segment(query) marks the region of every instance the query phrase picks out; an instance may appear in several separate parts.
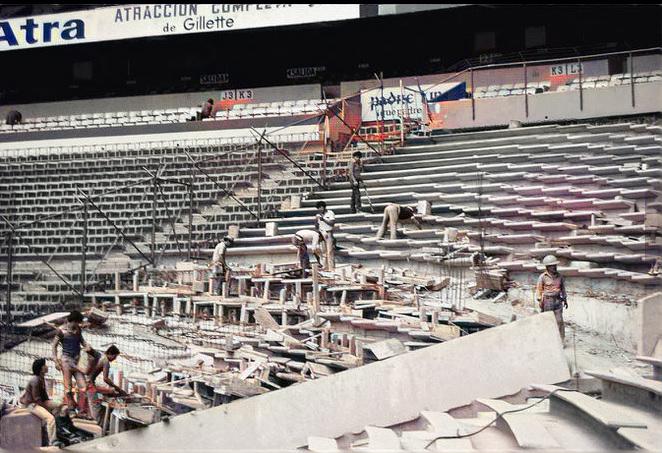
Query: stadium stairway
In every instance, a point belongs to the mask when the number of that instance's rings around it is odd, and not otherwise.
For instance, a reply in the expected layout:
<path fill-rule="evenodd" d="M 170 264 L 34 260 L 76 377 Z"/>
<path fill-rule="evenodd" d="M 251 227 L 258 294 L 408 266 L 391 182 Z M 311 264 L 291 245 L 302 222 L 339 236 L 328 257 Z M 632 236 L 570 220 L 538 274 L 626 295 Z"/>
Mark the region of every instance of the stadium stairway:
<path fill-rule="evenodd" d="M 270 252 L 290 254 L 290 260 L 294 260 L 294 248 L 289 245 L 291 234 L 300 229 L 313 228 L 316 201 L 324 199 L 336 215 L 336 239 L 342 249 L 335 255 L 341 260 L 426 270 L 434 274 L 443 254 L 449 251 L 484 252 L 490 263 L 509 271 L 513 279 L 527 282 L 541 267 L 538 261 L 546 254 L 556 254 L 563 261 L 560 270 L 570 281 L 569 285 L 581 282 L 589 289 L 595 283 L 637 297 L 662 282 L 660 277 L 648 273 L 662 249 L 659 233 L 662 150 L 662 129 L 658 126 L 634 122 L 614 124 L 551 125 L 437 136 L 398 149 L 392 154 L 368 160 L 363 176 L 375 213 L 363 193 L 363 212 L 351 215 L 349 205 L 351 192 L 347 182 L 331 183 L 327 190 L 318 190 L 302 201 L 301 208 L 283 211 L 280 218 L 271 219 L 278 227 L 278 236 L 265 238 L 265 229 L 243 229 L 237 242 L 237 254 L 248 254 L 252 247 L 268 247 Z M 421 231 L 406 224 L 398 228 L 399 239 L 374 239 L 387 203 L 415 206 L 423 199 L 431 204 L 431 212 L 424 216 Z M 469 243 L 444 241 L 447 228 L 467 232 Z M 458 260 L 457 265 L 471 266 L 471 260 Z"/>

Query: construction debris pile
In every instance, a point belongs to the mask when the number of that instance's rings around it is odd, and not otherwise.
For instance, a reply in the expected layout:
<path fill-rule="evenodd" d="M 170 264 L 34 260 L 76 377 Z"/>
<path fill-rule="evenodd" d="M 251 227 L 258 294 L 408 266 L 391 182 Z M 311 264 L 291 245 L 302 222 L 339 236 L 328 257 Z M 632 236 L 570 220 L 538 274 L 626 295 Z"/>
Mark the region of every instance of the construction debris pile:
<path fill-rule="evenodd" d="M 86 339 L 100 348 L 118 343 L 122 359 L 113 368 L 113 380 L 129 397 L 102 397 L 99 401 L 99 429 L 81 420 L 75 420 L 78 427 L 99 436 L 148 425 L 171 416 L 224 404 L 237 399 L 265 393 L 300 382 L 312 380 L 455 338 L 499 324 L 500 320 L 448 303 L 449 277 L 430 278 L 399 269 L 368 269 L 358 265 L 339 265 L 335 272 L 320 272 L 315 264 L 310 275 L 301 276 L 296 264 L 262 265 L 233 268 L 219 295 L 209 295 L 208 267 L 182 261 L 173 268 L 136 272 L 130 289 L 123 289 L 119 274 L 113 291 L 85 294 L 88 301 Z M 54 325 L 64 319 L 67 313 L 49 315 L 49 320 L 32 320 L 31 326 Z M 110 336 L 116 326 L 131 330 L 128 336 L 141 339 L 133 342 Z M 144 352 L 134 343 L 159 345 L 163 353 Z"/>

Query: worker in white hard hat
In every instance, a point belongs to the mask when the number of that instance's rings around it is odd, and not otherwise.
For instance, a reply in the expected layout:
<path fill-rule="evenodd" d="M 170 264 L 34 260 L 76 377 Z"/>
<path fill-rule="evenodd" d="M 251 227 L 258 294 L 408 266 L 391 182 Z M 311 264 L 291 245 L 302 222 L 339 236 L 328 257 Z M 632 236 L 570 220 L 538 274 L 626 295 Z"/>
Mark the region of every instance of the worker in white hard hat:
<path fill-rule="evenodd" d="M 568 307 L 564 277 L 558 273 L 557 266 L 559 263 L 558 259 L 552 255 L 548 255 L 543 258 L 542 264 L 546 267 L 545 272 L 541 274 L 537 282 L 536 289 L 536 298 L 539 304 L 541 311 L 554 311 L 562 341 L 565 337 L 565 331 L 563 317 L 563 309 Z"/>

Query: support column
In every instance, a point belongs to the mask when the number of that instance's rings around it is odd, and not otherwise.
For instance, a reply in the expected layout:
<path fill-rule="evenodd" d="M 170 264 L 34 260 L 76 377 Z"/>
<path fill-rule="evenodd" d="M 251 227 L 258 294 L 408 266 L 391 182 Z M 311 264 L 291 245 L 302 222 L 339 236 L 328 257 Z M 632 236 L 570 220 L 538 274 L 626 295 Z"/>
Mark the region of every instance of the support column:
<path fill-rule="evenodd" d="M 319 263 L 313 263 L 312 266 L 313 288 L 312 287 L 313 296 L 313 300 L 314 314 L 317 314 L 320 308 L 320 299 L 319 276 Z"/>
<path fill-rule="evenodd" d="M 12 282 L 13 278 L 12 274 L 13 268 L 13 231 L 9 230 L 7 238 L 7 279 L 6 302 L 6 325 L 12 326 L 11 302 L 12 294 Z"/>
<path fill-rule="evenodd" d="M 153 268 L 156 268 L 156 250 L 155 246 L 156 238 L 156 223 L 157 201 L 157 179 L 155 175 L 152 182 L 153 188 L 152 216 L 151 242 L 151 256 L 152 264 Z"/>
<path fill-rule="evenodd" d="M 88 227 L 88 206 L 87 201 L 83 201 L 83 225 L 82 242 L 81 246 L 82 250 L 81 260 L 80 281 L 80 304 L 82 309 L 84 303 L 84 295 L 86 291 L 86 262 Z"/>
<path fill-rule="evenodd" d="M 188 234 L 188 252 L 187 254 L 189 262 L 192 261 L 192 236 L 193 224 L 192 220 L 194 199 L 194 173 L 195 171 L 194 166 L 191 166 L 189 188 L 189 205 Z"/>

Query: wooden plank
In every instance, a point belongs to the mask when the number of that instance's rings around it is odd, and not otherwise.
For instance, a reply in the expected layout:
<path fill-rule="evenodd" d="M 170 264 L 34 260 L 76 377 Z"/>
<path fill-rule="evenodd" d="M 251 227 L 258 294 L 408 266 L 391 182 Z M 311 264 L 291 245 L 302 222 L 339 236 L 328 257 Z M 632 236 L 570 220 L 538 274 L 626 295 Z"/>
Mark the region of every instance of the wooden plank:
<path fill-rule="evenodd" d="M 37 327 L 43 325 L 47 323 L 53 322 L 65 319 L 69 314 L 69 312 L 57 312 L 46 315 L 24 322 L 17 325 L 17 327 L 26 328 L 32 328 Z"/>
<path fill-rule="evenodd" d="M 368 344 L 364 346 L 364 349 L 368 350 L 374 355 L 377 360 L 383 360 L 407 352 L 407 351 L 402 342 L 398 340 L 393 338 Z"/>
<path fill-rule="evenodd" d="M 255 309 L 254 315 L 255 319 L 259 325 L 266 329 L 279 330 L 280 326 L 266 309 L 262 307 L 259 307 Z"/>

